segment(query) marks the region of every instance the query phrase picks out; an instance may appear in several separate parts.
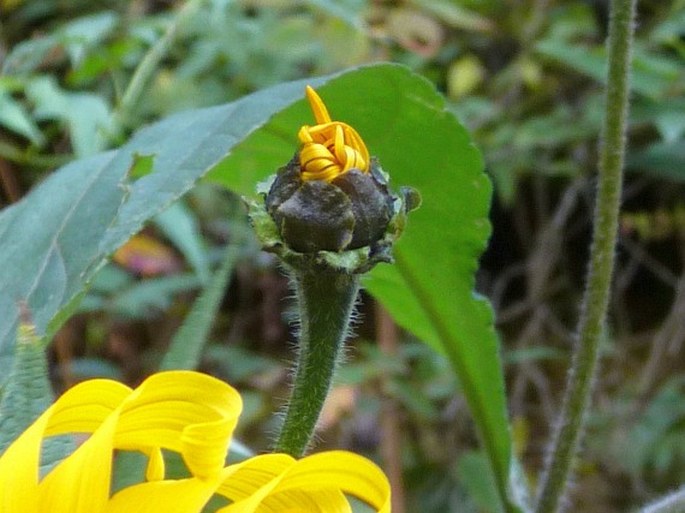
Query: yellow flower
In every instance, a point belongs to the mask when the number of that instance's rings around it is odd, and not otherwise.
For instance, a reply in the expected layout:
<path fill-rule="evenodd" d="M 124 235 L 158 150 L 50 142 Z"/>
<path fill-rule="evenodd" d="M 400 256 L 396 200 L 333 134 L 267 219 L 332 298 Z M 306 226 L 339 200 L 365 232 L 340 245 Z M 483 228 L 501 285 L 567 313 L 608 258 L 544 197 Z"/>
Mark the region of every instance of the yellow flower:
<path fill-rule="evenodd" d="M 356 167 L 364 172 L 369 172 L 370 156 L 363 140 L 356 130 L 346 123 L 332 120 L 323 102 L 313 88 L 306 86 L 306 94 L 315 117 L 317 124 L 313 126 L 304 125 L 299 129 L 298 137 L 302 144 L 300 154 L 301 176 L 303 180 L 323 180 L 328 182 Z"/>
<path fill-rule="evenodd" d="M 188 371 L 172 371 L 153 375 L 134 390 L 111 380 L 92 380 L 76 386 L 63 395 L 14 442 L 0 458 L 0 513 L 198 513 L 216 492 L 232 502 L 219 513 L 350 513 L 350 507 L 344 494 L 355 495 L 382 513 L 389 513 L 389 484 L 381 470 L 363 457 L 342 451 L 321 453 L 298 460 L 282 454 L 268 454 L 254 457 L 237 464 L 224 466 L 226 452 L 242 406 L 239 394 L 223 382 L 202 374 Z M 114 450 L 140 451 L 149 457 L 145 481 L 109 495 Z M 39 473 L 41 445 L 44 438 L 69 433 L 85 433 L 91 435 L 85 442 L 41 479 Z M 192 477 L 174 480 L 166 479 L 162 448 L 180 453 Z"/>

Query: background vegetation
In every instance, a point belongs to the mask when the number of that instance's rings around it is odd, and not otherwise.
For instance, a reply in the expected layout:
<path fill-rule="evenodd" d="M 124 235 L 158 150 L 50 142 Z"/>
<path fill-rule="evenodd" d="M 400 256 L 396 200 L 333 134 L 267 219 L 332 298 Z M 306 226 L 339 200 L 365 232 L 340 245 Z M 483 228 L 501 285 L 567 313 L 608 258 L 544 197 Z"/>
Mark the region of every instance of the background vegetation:
<path fill-rule="evenodd" d="M 601 0 L 343 1 L 211 0 L 183 2 L 4 0 L 1 5 L 0 146 L 1 206 L 15 203 L 59 165 L 122 144 L 135 129 L 177 111 L 228 102 L 267 86 L 381 60 L 403 63 L 435 83 L 482 152 L 495 189 L 490 246 L 482 260 L 477 289 L 494 303 L 505 365 L 508 403 L 516 451 L 527 470 L 539 469 L 561 398 L 586 267 L 604 70 L 607 3 Z M 626 511 L 685 482 L 685 323 L 685 195 L 685 2 L 640 1 L 634 64 L 629 165 L 609 335 L 604 344 L 600 381 L 573 496 L 578 511 Z M 255 450 L 267 449 L 276 411 L 287 394 L 288 363 L 292 356 L 287 325 L 289 288 L 272 258 L 258 251 L 237 197 L 207 182 L 195 188 L 117 252 L 93 283 L 77 312 L 57 334 L 51 348 L 53 380 L 58 391 L 88 376 L 112 376 L 134 383 L 158 367 L 199 290 L 223 260 L 227 243 L 235 253 L 230 285 L 223 298 L 200 366 L 240 388 L 247 406 L 240 425 L 241 439 Z M 389 317 L 366 295 L 361 303 L 362 319 L 321 425 L 322 446 L 346 447 L 382 459 L 408 512 L 493 511 L 491 489 L 465 402 L 444 355 L 389 324 Z M 151 56 L 161 59 L 151 67 L 140 66 Z"/>

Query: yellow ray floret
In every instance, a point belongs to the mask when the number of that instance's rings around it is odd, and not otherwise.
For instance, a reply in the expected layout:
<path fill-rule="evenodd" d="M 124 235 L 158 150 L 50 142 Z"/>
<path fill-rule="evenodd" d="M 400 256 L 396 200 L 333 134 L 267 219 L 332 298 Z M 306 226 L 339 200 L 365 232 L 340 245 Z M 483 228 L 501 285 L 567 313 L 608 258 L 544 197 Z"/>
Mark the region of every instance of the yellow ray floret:
<path fill-rule="evenodd" d="M 301 175 L 303 180 L 321 180 L 330 181 L 354 168 L 359 169 L 364 172 L 368 172 L 370 163 L 370 157 L 364 141 L 354 128 L 344 122 L 332 121 L 325 105 L 313 88 L 306 86 L 306 93 L 317 124 L 313 126 L 305 125 L 301 127 L 298 133 L 298 137 L 302 145 L 300 152 Z"/>
<path fill-rule="evenodd" d="M 224 466 L 227 449 L 241 409 L 241 398 L 235 390 L 221 381 L 199 373 L 184 371 L 172 371 L 153 375 L 134 390 L 110 380 L 90 380 L 69 390 L 15 441 L 0 458 L 0 513 L 129 513 L 199 513 L 216 492 L 232 502 L 221 513 L 351 513 L 345 494 L 356 496 L 381 513 L 390 513 L 390 492 L 387 479 L 380 469 L 362 457 L 342 451 L 323 453 L 298 460 L 282 454 L 271 454 L 254 457 L 238 464 Z M 114 450 L 136 450 L 149 456 L 145 481 L 110 495 Z M 71 433 L 85 433 L 90 437 L 41 479 L 39 469 L 42 443 L 46 437 Z M 191 475 L 184 479 L 166 479 L 162 449 L 180 452 Z"/>

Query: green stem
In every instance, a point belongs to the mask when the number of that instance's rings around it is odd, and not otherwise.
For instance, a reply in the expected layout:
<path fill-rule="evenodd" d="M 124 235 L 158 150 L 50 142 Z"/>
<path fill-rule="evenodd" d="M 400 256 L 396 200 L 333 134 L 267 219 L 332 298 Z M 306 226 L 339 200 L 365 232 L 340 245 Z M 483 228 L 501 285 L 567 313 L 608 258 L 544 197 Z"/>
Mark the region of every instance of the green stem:
<path fill-rule="evenodd" d="M 9 143 L 0 140 L 0 157 L 7 160 L 23 165 L 29 165 L 42 168 L 51 168 L 58 167 L 72 160 L 74 156 L 68 155 L 47 155 L 35 154 L 32 152 L 22 150 Z"/>
<path fill-rule="evenodd" d="M 608 48 L 608 60 L 609 64 L 603 132 L 599 163 L 599 179 L 594 218 L 595 222 L 586 289 L 582 305 L 578 331 L 579 337 L 566 390 L 560 422 L 553 441 L 552 450 L 541 484 L 536 509 L 536 513 L 551 513 L 557 511 L 565 492 L 581 436 L 585 415 L 590 403 L 593 381 L 597 366 L 599 345 L 605 324 L 613 269 L 621 191 L 628 106 L 630 61 L 636 0 L 611 0 Z"/>
<path fill-rule="evenodd" d="M 287 453 L 295 457 L 302 456 L 310 442 L 323 405 L 330 389 L 334 372 L 341 354 L 359 288 L 359 279 L 357 275 L 340 272 L 298 269 L 292 272 L 296 290 L 300 319 L 299 353 L 293 388 L 280 434 L 274 451 Z"/>
<path fill-rule="evenodd" d="M 117 126 L 121 125 L 138 102 L 146 85 L 171 46 L 180 27 L 185 21 L 199 6 L 203 0 L 188 0 L 175 17 L 162 36 L 150 49 L 137 67 L 120 101 L 115 114 L 115 119 Z"/>

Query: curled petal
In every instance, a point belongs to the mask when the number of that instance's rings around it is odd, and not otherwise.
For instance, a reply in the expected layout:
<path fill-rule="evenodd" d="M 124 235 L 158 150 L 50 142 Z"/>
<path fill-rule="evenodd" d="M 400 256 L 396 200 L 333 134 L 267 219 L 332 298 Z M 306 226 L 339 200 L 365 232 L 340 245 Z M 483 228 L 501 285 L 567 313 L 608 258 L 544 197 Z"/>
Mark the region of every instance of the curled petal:
<path fill-rule="evenodd" d="M 377 466 L 363 457 L 343 451 L 331 451 L 313 455 L 296 461 L 286 455 L 276 454 L 259 456 L 237 465 L 226 467 L 222 484 L 217 491 L 234 502 L 219 513 L 268 513 L 276 511 L 343 513 L 349 512 L 349 504 L 343 494 L 352 495 L 367 503 L 380 513 L 390 513 L 390 488 L 387 478 Z M 304 507 L 308 502 L 310 507 Z"/>
<path fill-rule="evenodd" d="M 387 478 L 380 468 L 370 461 L 358 455 L 344 451 L 330 451 L 313 455 L 298 461 L 275 490 L 284 493 L 292 490 L 313 491 L 328 488 L 332 482 L 343 492 L 354 496 L 370 505 L 380 513 L 390 513 L 390 488 Z"/>
<path fill-rule="evenodd" d="M 158 373 L 149 378 L 134 391 L 123 385 L 109 380 L 92 380 L 78 385 L 67 392 L 12 444 L 0 458 L 0 512 L 100 513 L 108 507 L 113 453 L 115 449 L 139 450 L 149 456 L 147 477 L 162 485 L 164 472 L 160 449 L 170 449 L 181 453 L 188 467 L 198 480 L 210 482 L 220 474 L 232 433 L 241 409 L 241 400 L 237 392 L 223 382 L 202 374 L 184 371 Z M 38 478 L 41 447 L 44 436 L 89 432 L 90 437 L 67 458 L 56 466 L 39 482 Z M 216 487 L 216 482 L 207 493 L 211 494 Z"/>
<path fill-rule="evenodd" d="M 200 513 L 215 491 L 218 485 L 215 480 L 204 480 L 196 478 L 168 481 L 147 482 L 126 488 L 114 495 L 102 513 Z"/>
<path fill-rule="evenodd" d="M 228 443 L 241 408 L 240 396 L 232 388 L 216 379 L 194 372 L 175 371 L 155 374 L 134 390 L 113 381 L 94 380 L 77 385 L 65 394 L 7 449 L 0 459 L 0 512 L 101 513 L 200 513 L 214 493 L 230 498 L 231 504 L 219 511 L 228 513 L 352 513 L 346 494 L 358 497 L 381 513 L 388 513 L 390 492 L 387 479 L 373 463 L 359 456 L 341 451 L 317 454 L 298 461 L 285 454 L 266 454 L 222 469 Z M 147 481 L 124 489 L 110 497 L 111 466 L 114 449 L 137 450 L 149 455 Z M 42 440 L 47 436 L 74 432 L 91 434 L 84 443 L 40 481 L 38 469 Z M 181 453 L 193 477 L 165 481 L 161 449 L 170 449 Z"/>
<path fill-rule="evenodd" d="M 332 121 L 322 100 L 311 87 L 307 86 L 306 93 L 318 125 L 311 126 L 305 125 L 301 127 L 298 133 L 298 137 L 303 146 L 300 151 L 300 157 L 301 175 L 304 180 L 321 180 L 330 181 L 354 168 L 360 169 L 364 173 L 369 172 L 370 157 L 365 144 L 360 135 L 348 124 L 337 121 Z"/>
<path fill-rule="evenodd" d="M 345 140 L 348 141 L 348 146 L 355 149 L 361 156 L 365 167 L 359 169 L 368 170 L 370 159 L 370 155 L 364 142 L 360 135 L 350 126 L 342 123 L 345 134 Z"/>
<path fill-rule="evenodd" d="M 347 155 L 343 128 L 340 126 L 335 126 L 334 148 L 333 152 L 337 161 L 342 163 L 344 167 L 347 163 Z"/>
<path fill-rule="evenodd" d="M 43 498 L 39 490 L 38 473 L 42 440 L 46 436 L 68 432 L 93 432 L 119 405 L 132 390 L 122 384 L 104 380 L 93 380 L 87 385 L 78 385 L 70 390 L 46 411 L 16 440 L 7 449 L 0 459 L 0 511 L 4 512 L 27 511 L 53 511 L 49 508 L 44 510 L 38 508 Z M 91 492 L 95 495 L 103 494 L 103 486 L 98 484 L 98 479 L 105 479 L 109 473 L 99 465 L 82 477 L 86 480 L 93 478 L 96 482 Z M 109 480 L 106 485 L 109 492 Z M 80 493 L 77 488 L 73 493 Z"/>
<path fill-rule="evenodd" d="M 222 467 L 230 438 L 242 407 L 240 396 L 234 389 L 221 381 L 203 374 L 187 371 L 174 371 L 155 374 L 149 378 L 136 390 L 137 396 L 132 396 L 123 407 L 116 437 L 116 447 L 122 449 L 142 450 L 146 448 L 164 448 L 181 453 L 186 464 L 194 475 L 203 476 L 218 472 Z"/>
<path fill-rule="evenodd" d="M 305 180 L 320 180 L 331 181 L 342 173 L 343 167 L 340 163 L 326 146 L 322 144 L 312 142 L 304 145 L 300 151 L 301 171 L 302 178 Z"/>

